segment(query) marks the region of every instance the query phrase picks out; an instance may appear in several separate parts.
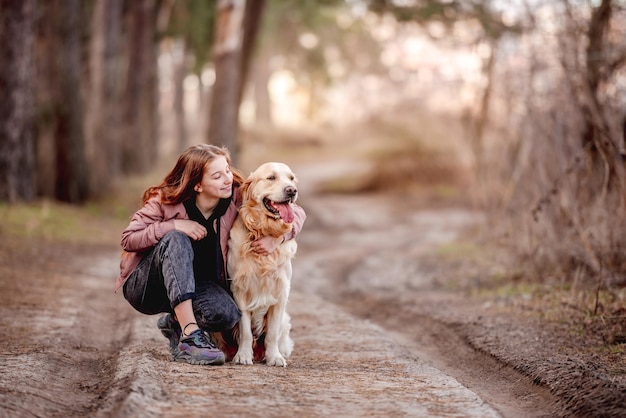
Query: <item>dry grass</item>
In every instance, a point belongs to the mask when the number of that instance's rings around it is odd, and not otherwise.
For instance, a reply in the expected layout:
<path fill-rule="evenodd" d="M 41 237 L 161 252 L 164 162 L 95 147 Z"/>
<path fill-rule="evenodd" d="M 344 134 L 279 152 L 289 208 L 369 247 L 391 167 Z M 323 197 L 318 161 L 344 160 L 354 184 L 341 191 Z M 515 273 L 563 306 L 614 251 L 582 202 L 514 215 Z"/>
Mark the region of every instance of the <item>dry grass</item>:
<path fill-rule="evenodd" d="M 471 178 L 460 122 L 451 116 L 429 114 L 423 109 L 409 105 L 398 105 L 397 107 L 375 115 L 357 124 L 340 128 L 320 129 L 316 134 L 306 133 L 303 141 L 292 138 L 289 153 L 299 155 L 306 154 L 307 159 L 357 161 L 364 169 L 336 176 L 321 183 L 317 190 L 322 193 L 343 193 L 398 192 L 440 201 L 458 201 L 462 190 L 467 189 Z M 278 133 L 278 138 L 285 136 Z M 286 143 L 283 138 L 279 143 Z"/>
<path fill-rule="evenodd" d="M 25 204 L 0 204 L 0 236 L 7 240 L 18 240 L 26 242 L 41 241 L 49 242 L 53 245 L 67 244 L 104 245 L 115 246 L 119 245 L 121 233 L 128 224 L 131 216 L 141 206 L 141 195 L 146 187 L 157 182 L 165 173 L 164 168 L 160 165 L 147 175 L 129 177 L 120 181 L 116 186 L 114 192 L 107 196 L 92 200 L 81 206 L 73 205 L 47 200 L 41 200 Z"/>
<path fill-rule="evenodd" d="M 457 185 L 461 183 L 463 172 L 455 158 L 440 150 L 426 148 L 418 144 L 411 144 L 405 148 L 391 149 L 385 149 L 371 156 L 373 163 L 373 169 L 363 185 L 363 191 L 367 192 L 374 191 L 378 192 L 391 189 L 402 190 L 409 190 L 419 188 L 433 188 Z"/>
<path fill-rule="evenodd" d="M 484 206 L 491 220 L 490 238 L 507 247 L 512 257 L 512 265 L 522 265 L 527 277 L 542 282 L 559 282 L 580 285 L 592 290 L 596 288 L 620 288 L 626 286 L 626 219 L 623 215 L 624 205 L 619 191 L 602 196 L 591 189 L 586 181 L 588 173 L 581 169 L 566 171 L 554 167 L 543 169 L 561 157 L 556 156 L 560 149 L 552 148 L 536 155 L 537 161 L 527 167 L 521 181 L 508 200 L 502 199 L 505 189 L 505 182 L 493 183 L 481 192 L 491 197 L 485 201 L 489 203 Z M 510 173 L 501 178 L 510 177 Z"/>
<path fill-rule="evenodd" d="M 489 240 L 476 239 L 476 229 L 467 230 L 464 237 L 457 241 L 440 247 L 434 260 L 423 260 L 423 268 L 431 263 L 439 269 L 441 275 L 446 277 L 446 287 L 452 291 L 464 293 L 482 301 L 482 308 L 494 313 L 535 320 L 550 325 L 556 334 L 549 336 L 559 344 L 559 353 L 602 365 L 610 375 L 623 379 L 626 373 L 626 287 L 591 286 L 584 281 L 557 280 L 555 276 L 545 281 L 529 275 L 524 265 L 514 262 L 519 259 L 509 249 Z"/>
<path fill-rule="evenodd" d="M 106 206 L 95 202 L 82 207 L 68 205 L 44 200 L 28 204 L 8 205 L 4 204 L 0 205 L 0 235 L 9 240 L 16 239 L 44 240 L 54 242 L 80 242 L 97 244 L 104 243 L 119 243 L 120 235 L 127 221 L 125 208 L 119 207 Z"/>

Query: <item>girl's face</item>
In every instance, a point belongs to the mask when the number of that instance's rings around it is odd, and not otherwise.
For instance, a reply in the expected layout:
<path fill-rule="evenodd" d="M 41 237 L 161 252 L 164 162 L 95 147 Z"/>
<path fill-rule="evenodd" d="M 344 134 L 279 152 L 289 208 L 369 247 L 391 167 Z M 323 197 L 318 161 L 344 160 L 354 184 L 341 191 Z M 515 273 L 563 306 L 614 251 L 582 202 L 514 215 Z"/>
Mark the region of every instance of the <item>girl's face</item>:
<path fill-rule="evenodd" d="M 210 199 L 221 198 L 229 198 L 232 193 L 233 175 L 230 169 L 230 167 L 225 157 L 219 156 L 210 161 L 205 167 L 203 176 L 201 182 L 196 185 L 194 189 L 198 194 Z"/>

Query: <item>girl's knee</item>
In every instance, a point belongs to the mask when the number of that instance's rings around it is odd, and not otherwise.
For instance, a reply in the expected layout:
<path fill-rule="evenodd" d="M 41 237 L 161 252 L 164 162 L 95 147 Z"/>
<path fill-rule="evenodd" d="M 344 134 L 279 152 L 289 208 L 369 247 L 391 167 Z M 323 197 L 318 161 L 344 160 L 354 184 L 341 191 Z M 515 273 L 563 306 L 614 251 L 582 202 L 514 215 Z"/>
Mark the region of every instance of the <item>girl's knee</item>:
<path fill-rule="evenodd" d="M 168 253 L 173 251 L 178 253 L 180 252 L 187 253 L 193 256 L 193 249 L 191 239 L 185 234 L 183 232 L 174 230 L 167 233 L 162 238 L 157 245 L 159 247 L 163 249 L 167 249 Z"/>
<path fill-rule="evenodd" d="M 160 242 L 173 243 L 171 242 L 179 243 L 182 245 L 187 244 L 191 244 L 190 238 L 184 233 L 177 230 L 173 230 L 166 233 L 163 237 Z"/>
<path fill-rule="evenodd" d="M 219 312 L 214 312 L 206 313 L 199 311 L 195 312 L 198 323 L 200 327 L 208 331 L 215 332 L 227 331 L 233 328 L 239 321 L 241 317 L 241 313 L 236 306 L 229 309 L 220 309 Z"/>
<path fill-rule="evenodd" d="M 224 318 L 225 320 L 224 322 L 225 330 L 233 329 L 232 328 L 240 321 L 241 317 L 241 313 L 237 307 L 235 306 Z"/>

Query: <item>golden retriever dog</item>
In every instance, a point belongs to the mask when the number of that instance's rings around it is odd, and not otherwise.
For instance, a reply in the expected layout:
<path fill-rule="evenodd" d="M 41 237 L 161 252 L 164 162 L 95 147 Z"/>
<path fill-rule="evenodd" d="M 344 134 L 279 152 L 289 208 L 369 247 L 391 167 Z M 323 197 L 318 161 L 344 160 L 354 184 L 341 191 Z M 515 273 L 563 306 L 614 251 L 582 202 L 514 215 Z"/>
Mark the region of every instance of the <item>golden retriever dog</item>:
<path fill-rule="evenodd" d="M 241 186 L 242 196 L 242 205 L 238 216 L 230 232 L 228 262 L 228 270 L 233 296 L 242 314 L 236 334 L 238 349 L 232 361 L 237 364 L 252 364 L 255 353 L 253 347 L 257 339 L 265 333 L 265 360 L 267 365 L 286 366 L 294 344 L 290 337 L 291 321 L 286 309 L 290 290 L 292 271 L 292 260 L 297 250 L 297 242 L 293 239 L 281 243 L 275 251 L 267 255 L 257 254 L 251 247 L 252 242 L 263 236 L 281 237 L 291 231 L 294 218 L 293 206 L 298 194 L 296 177 L 286 164 L 274 162 L 262 164 L 253 172 Z"/>

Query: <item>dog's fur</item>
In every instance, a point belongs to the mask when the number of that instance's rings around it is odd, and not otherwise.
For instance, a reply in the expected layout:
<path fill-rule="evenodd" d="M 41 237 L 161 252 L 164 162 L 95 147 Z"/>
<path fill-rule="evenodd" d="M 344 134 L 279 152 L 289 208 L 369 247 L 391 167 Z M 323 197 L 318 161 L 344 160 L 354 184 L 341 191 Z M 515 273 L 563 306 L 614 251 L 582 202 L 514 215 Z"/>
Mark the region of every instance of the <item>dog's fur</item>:
<path fill-rule="evenodd" d="M 248 177 L 241 187 L 243 201 L 239 214 L 230 232 L 228 263 L 228 269 L 233 296 L 241 311 L 242 315 L 236 334 L 238 350 L 233 359 L 233 363 L 242 364 L 253 364 L 253 347 L 256 339 L 264 335 L 266 365 L 284 366 L 293 349 L 293 342 L 289 335 L 291 326 L 290 317 L 286 311 L 290 288 L 292 272 L 291 261 L 297 251 L 297 242 L 293 239 L 281 243 L 275 251 L 267 255 L 261 255 L 253 251 L 251 247 L 252 242 L 263 236 L 282 237 L 291 231 L 294 217 L 292 205 L 297 199 L 297 180 L 290 168 L 286 164 L 273 162 L 261 165 Z"/>

